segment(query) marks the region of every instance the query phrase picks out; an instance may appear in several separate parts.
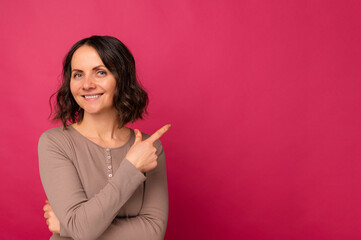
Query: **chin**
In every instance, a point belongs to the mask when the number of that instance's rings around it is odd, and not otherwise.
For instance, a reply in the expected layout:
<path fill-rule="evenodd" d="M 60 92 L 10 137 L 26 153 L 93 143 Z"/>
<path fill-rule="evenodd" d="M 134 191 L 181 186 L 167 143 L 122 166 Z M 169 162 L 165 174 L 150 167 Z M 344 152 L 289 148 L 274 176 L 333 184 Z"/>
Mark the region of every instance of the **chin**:
<path fill-rule="evenodd" d="M 105 113 L 111 109 L 105 108 L 91 108 L 87 107 L 89 108 L 83 108 L 84 112 L 85 113 L 89 114 L 96 115 L 100 114 Z"/>
<path fill-rule="evenodd" d="M 84 113 L 91 114 L 100 114 L 103 112 L 101 110 L 91 109 L 84 109 Z"/>

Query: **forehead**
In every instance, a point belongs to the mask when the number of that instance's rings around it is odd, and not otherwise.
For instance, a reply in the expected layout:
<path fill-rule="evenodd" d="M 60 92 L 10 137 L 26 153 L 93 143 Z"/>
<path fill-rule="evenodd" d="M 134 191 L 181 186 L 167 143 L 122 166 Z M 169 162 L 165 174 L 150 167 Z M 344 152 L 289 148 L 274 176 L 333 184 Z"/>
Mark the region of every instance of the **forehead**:
<path fill-rule="evenodd" d="M 74 52 L 74 53 L 72 57 L 71 64 L 71 68 L 74 69 L 74 68 L 81 69 L 90 69 L 96 66 L 100 65 L 104 65 L 99 55 L 96 50 L 92 47 L 90 46 L 84 45 L 80 47 Z"/>

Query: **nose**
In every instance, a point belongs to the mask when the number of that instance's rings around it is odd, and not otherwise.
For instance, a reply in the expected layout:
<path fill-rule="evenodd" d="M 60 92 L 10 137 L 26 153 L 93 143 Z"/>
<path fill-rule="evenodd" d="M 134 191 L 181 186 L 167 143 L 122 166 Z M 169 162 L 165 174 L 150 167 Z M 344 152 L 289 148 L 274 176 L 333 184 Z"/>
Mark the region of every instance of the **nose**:
<path fill-rule="evenodd" d="M 84 76 L 83 82 L 83 86 L 82 86 L 84 90 L 94 89 L 95 87 L 94 80 L 92 76 L 86 76 L 85 78 Z"/>

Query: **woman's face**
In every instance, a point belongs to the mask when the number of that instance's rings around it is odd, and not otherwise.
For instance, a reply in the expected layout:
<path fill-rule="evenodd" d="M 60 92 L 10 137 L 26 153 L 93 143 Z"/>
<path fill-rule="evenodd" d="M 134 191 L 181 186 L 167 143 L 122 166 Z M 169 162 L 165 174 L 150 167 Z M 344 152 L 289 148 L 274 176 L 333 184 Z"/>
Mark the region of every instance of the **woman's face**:
<path fill-rule="evenodd" d="M 100 114 L 109 111 L 113 111 L 113 98 L 116 85 L 116 81 L 113 75 L 104 65 L 96 50 L 92 46 L 83 45 L 74 52 L 71 62 L 71 66 L 72 72 L 71 71 L 70 89 L 73 96 L 76 101 L 81 108 L 84 109 L 84 113 L 93 114 Z"/>

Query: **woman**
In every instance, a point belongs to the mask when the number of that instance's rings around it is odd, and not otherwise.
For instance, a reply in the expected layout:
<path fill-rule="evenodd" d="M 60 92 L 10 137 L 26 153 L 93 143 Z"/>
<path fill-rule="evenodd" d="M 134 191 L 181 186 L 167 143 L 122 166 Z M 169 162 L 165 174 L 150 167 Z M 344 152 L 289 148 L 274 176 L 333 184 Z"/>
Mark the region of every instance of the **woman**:
<path fill-rule="evenodd" d="M 40 177 L 48 200 L 43 208 L 49 229 L 53 234 L 50 239 L 163 239 L 167 225 L 168 211 L 168 195 L 165 156 L 161 143 L 158 139 L 170 128 L 170 124 L 166 125 L 150 136 L 150 135 L 125 127 L 126 124 L 142 117 L 148 103 L 148 96 L 138 83 L 136 78 L 134 58 L 125 45 L 116 38 L 108 36 L 94 36 L 80 40 L 72 47 L 63 62 L 63 84 L 56 93 L 55 120 L 62 120 L 63 126 L 47 130 L 40 136 L 38 148 Z"/>

